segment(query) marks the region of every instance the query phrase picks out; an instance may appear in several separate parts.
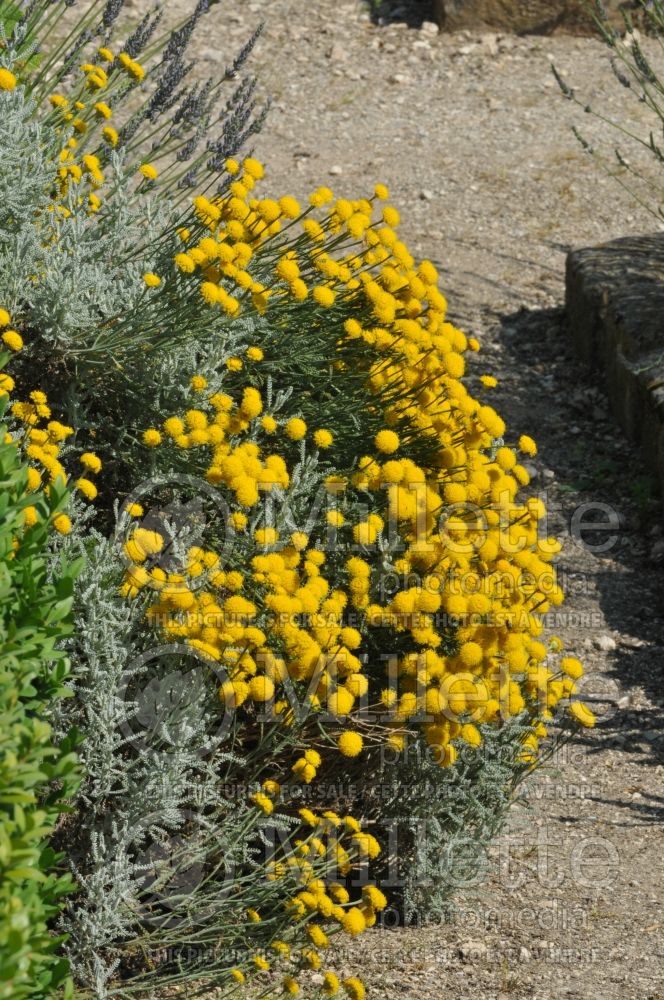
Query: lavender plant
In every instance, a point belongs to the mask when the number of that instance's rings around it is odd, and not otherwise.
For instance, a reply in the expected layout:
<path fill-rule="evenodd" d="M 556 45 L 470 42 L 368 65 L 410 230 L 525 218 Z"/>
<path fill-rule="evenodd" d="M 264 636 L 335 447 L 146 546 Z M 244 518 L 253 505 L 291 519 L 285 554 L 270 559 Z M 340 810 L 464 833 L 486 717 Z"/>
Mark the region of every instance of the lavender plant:
<path fill-rule="evenodd" d="M 575 89 L 566 82 L 552 63 L 552 71 L 564 97 L 648 151 L 659 166 L 664 165 L 664 154 L 658 134 L 664 135 L 664 85 L 656 69 L 644 51 L 629 12 L 621 9 L 625 30 L 623 35 L 610 24 L 602 0 L 595 0 L 593 17 L 601 37 L 611 51 L 610 64 L 617 81 L 653 113 L 655 122 L 646 139 L 636 133 L 633 128 L 612 120 L 578 97 Z M 584 150 L 646 210 L 660 223 L 664 220 L 664 202 L 661 184 L 635 167 L 618 147 L 614 147 L 614 156 L 618 166 L 609 164 L 600 153 L 583 135 L 576 125 L 572 131 Z M 664 53 L 664 3 L 660 0 L 636 0 L 642 26 L 657 43 L 660 55 Z M 636 179 L 640 187 L 635 188 L 624 179 L 625 173 Z M 655 196 L 656 201 L 648 200 L 648 191 Z"/>

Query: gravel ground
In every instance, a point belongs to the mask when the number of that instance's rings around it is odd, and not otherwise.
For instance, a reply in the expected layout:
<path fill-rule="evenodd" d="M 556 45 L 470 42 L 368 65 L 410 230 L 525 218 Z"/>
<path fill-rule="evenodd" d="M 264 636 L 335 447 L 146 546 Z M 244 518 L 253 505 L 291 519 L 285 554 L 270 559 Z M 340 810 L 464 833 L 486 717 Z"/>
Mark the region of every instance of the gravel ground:
<path fill-rule="evenodd" d="M 375 26 L 357 0 L 258 0 L 219 11 L 219 45 L 212 31 L 198 43 L 199 73 L 215 73 L 260 21 L 267 25 L 253 60 L 263 93 L 274 98 L 272 113 L 255 149 L 269 169 L 265 189 L 302 196 L 322 182 L 351 197 L 371 190 L 378 179 L 388 184 L 403 219 L 402 231 L 415 254 L 432 258 L 441 272 L 452 320 L 482 341 L 487 369 L 500 379 L 492 401 L 515 433 L 532 433 L 541 447 L 533 468 L 535 489 L 546 492 L 552 532 L 565 537 L 559 568 L 569 598 L 552 625 L 568 648 L 587 662 L 586 695 L 601 717 L 597 729 L 567 748 L 562 759 L 530 783 L 530 812 L 515 808 L 509 828 L 494 849 L 487 878 L 460 894 L 458 919 L 447 926 L 371 931 L 337 959 L 350 972 L 361 971 L 373 997 L 425 1000 L 495 998 L 626 1000 L 664 1000 L 663 704 L 664 606 L 661 517 L 638 457 L 611 421 L 599 376 L 584 369 L 573 355 L 563 313 L 565 253 L 571 248 L 653 230 L 657 223 L 583 152 L 569 129 L 575 121 L 589 140 L 612 150 L 612 131 L 562 98 L 549 70 L 551 58 L 583 99 L 646 135 L 647 112 L 614 80 L 604 44 L 592 39 L 441 35 L 429 24 Z M 618 530 L 605 551 L 591 551 L 600 536 L 572 531 L 575 510 L 598 501 L 616 511 Z M 629 143 L 620 145 L 634 165 L 650 161 Z"/>

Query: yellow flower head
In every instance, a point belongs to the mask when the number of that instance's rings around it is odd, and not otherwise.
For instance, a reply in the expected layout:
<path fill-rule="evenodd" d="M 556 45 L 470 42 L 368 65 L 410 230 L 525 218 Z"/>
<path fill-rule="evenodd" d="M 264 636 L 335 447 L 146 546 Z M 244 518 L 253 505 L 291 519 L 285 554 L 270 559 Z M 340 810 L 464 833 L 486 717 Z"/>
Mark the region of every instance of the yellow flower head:
<path fill-rule="evenodd" d="M 300 214 L 301 210 L 299 203 L 294 197 L 288 196 L 283 196 L 279 201 L 279 206 L 283 214 L 288 218 L 295 219 Z"/>
<path fill-rule="evenodd" d="M 58 513 L 53 519 L 53 526 L 57 532 L 63 535 L 67 535 L 71 532 L 72 524 L 68 515 L 64 513 Z"/>
<path fill-rule="evenodd" d="M 400 442 L 397 434 L 393 431 L 385 429 L 378 432 L 375 437 L 374 442 L 377 449 L 381 452 L 388 454 L 394 453 L 399 447 Z"/>
<path fill-rule="evenodd" d="M 338 748 L 345 757 L 355 757 L 359 755 L 363 748 L 363 740 L 360 734 L 352 730 L 348 730 L 341 733 L 337 741 Z"/>
<path fill-rule="evenodd" d="M 307 427 L 305 421 L 300 418 L 296 417 L 292 418 L 286 423 L 285 430 L 286 435 L 293 441 L 299 441 L 306 435 Z"/>
<path fill-rule="evenodd" d="M 251 796 L 251 801 L 266 815 L 270 815 L 274 808 L 273 802 L 271 800 L 267 795 L 261 792 L 257 792 Z"/>
<path fill-rule="evenodd" d="M 118 56 L 118 60 L 123 67 L 133 78 L 137 82 L 141 82 L 145 75 L 145 70 L 139 63 L 134 60 L 125 52 L 121 52 Z"/>
<path fill-rule="evenodd" d="M 564 657 L 561 662 L 561 669 L 566 675 L 574 679 L 578 679 L 583 676 L 584 670 L 583 666 L 579 660 L 573 657 Z"/>
<path fill-rule="evenodd" d="M 327 971 L 324 975 L 322 989 L 326 996 L 335 996 L 338 992 L 340 987 L 340 983 L 339 979 L 335 973 L 331 971 Z"/>
<path fill-rule="evenodd" d="M 264 169 L 263 164 L 253 157 L 249 157 L 244 160 L 242 165 L 245 172 L 256 180 L 262 179 L 264 175 Z M 227 170 L 228 168 L 228 161 L 227 162 Z"/>
<path fill-rule="evenodd" d="M 17 83 L 17 77 L 8 69 L 4 68 L 0 68 L 0 90 L 5 91 L 12 91 L 15 87 Z"/>
<path fill-rule="evenodd" d="M 94 483 L 87 479 L 83 478 L 79 478 L 76 482 L 76 486 L 81 493 L 89 500 L 93 500 L 97 497 L 98 491 Z"/>
<path fill-rule="evenodd" d="M 272 679 L 266 676 L 259 675 L 253 677 L 249 683 L 249 693 L 251 698 L 257 702 L 265 702 L 270 700 L 274 695 L 275 688 Z"/>
<path fill-rule="evenodd" d="M 153 181 L 157 179 L 158 175 L 158 171 L 152 164 L 148 163 L 143 163 L 139 168 L 139 172 L 147 179 Z"/>
<path fill-rule="evenodd" d="M 317 446 L 322 449 L 327 449 L 333 444 L 333 436 L 329 430 L 324 429 L 320 429 L 314 432 L 314 441 Z"/>
<path fill-rule="evenodd" d="M 334 304 L 335 298 L 335 292 L 330 287 L 322 285 L 324 286 L 316 286 L 313 290 L 313 296 L 316 302 L 325 308 L 329 308 Z"/>
<path fill-rule="evenodd" d="M 341 919 L 341 923 L 345 932 L 354 937 L 363 932 L 366 928 L 366 920 L 361 910 L 357 907 L 353 907 L 343 912 Z"/>
<path fill-rule="evenodd" d="M 343 980 L 343 987 L 350 1000 L 364 1000 L 366 993 L 365 988 L 361 980 L 356 977 L 351 977 Z"/>
<path fill-rule="evenodd" d="M 12 351 L 17 352 L 21 350 L 23 346 L 23 339 L 17 331 L 13 330 L 6 330 L 2 335 L 2 340 L 7 347 Z"/>
<path fill-rule="evenodd" d="M 97 473 L 102 469 L 102 461 L 92 452 L 85 452 L 80 457 L 81 464 L 92 472 Z M 74 432 L 69 428 L 65 429 L 70 433 Z M 49 423 L 49 431 L 51 427 Z"/>
<path fill-rule="evenodd" d="M 143 442 L 149 447 L 156 447 L 160 445 L 162 441 L 162 435 L 156 428 L 150 428 L 143 432 Z"/>
<path fill-rule="evenodd" d="M 534 440 L 530 437 L 526 435 L 522 435 L 519 439 L 518 445 L 521 452 L 529 456 L 535 456 L 537 453 L 537 446 Z"/>

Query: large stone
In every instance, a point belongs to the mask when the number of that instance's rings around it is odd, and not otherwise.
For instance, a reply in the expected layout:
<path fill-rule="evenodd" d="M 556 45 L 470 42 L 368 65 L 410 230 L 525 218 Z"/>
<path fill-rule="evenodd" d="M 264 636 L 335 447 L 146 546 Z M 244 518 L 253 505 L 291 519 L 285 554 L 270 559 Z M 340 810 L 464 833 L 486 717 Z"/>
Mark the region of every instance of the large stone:
<path fill-rule="evenodd" d="M 582 0 L 433 0 L 434 18 L 444 31 L 468 30 L 473 31 L 491 30 L 517 34 L 549 34 L 560 32 L 587 34 L 596 34 L 598 29 L 587 8 L 594 5 L 592 0 L 587 3 Z M 621 28 L 625 25 L 619 11 L 624 10 L 637 22 L 640 6 L 637 0 L 603 0 L 611 25 Z"/>
<path fill-rule="evenodd" d="M 664 490 L 664 233 L 640 237 L 624 237 L 596 247 L 575 250 L 568 255 L 566 265 L 566 308 L 571 334 L 578 352 L 585 361 L 603 372 L 612 409 L 627 435 L 641 447 L 645 460 L 659 481 L 662 498 Z"/>

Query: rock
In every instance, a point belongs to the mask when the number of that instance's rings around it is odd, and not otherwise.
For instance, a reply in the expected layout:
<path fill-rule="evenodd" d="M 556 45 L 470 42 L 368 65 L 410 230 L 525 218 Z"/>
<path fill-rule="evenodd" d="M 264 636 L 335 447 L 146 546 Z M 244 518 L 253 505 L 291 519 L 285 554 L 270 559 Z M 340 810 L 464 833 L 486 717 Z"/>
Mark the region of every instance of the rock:
<path fill-rule="evenodd" d="M 645 646 L 646 642 L 639 637 L 623 635 L 620 640 L 621 645 L 625 646 L 629 648 L 641 648 Z"/>
<path fill-rule="evenodd" d="M 432 21 L 428 21 L 424 20 L 422 24 L 420 29 L 423 34 L 433 37 L 437 36 L 440 32 L 439 25 Z"/>
<path fill-rule="evenodd" d="M 617 645 L 615 640 L 610 636 L 606 634 L 602 634 L 593 638 L 593 644 L 596 648 L 605 652 L 609 652 L 615 650 Z"/>
<path fill-rule="evenodd" d="M 587 5 L 584 0 L 433 0 L 433 17 L 442 30 L 453 32 L 471 28 L 475 30 L 490 29 L 517 34 L 549 34 L 562 32 L 598 35 L 598 29 L 589 11 L 592 5 Z M 626 6 L 623 0 L 604 0 L 610 23 L 624 30 L 624 23 L 619 11 Z M 634 20 L 638 11 L 629 10 Z"/>
<path fill-rule="evenodd" d="M 585 362 L 605 372 L 607 389 L 612 409 L 626 434 L 640 446 L 644 459 L 658 478 L 664 496 L 664 338 L 661 321 L 664 308 L 664 235 L 625 236 L 601 245 L 575 250 L 568 254 L 566 266 L 566 310 L 569 328 L 576 350 Z"/>
<path fill-rule="evenodd" d="M 555 480 L 555 471 L 548 469 L 544 469 L 542 473 L 542 478 L 549 483 Z"/>
<path fill-rule="evenodd" d="M 347 58 L 347 52 L 345 48 L 338 43 L 334 43 L 326 53 L 327 58 L 334 62 L 345 61 Z"/>
<path fill-rule="evenodd" d="M 421 200 L 429 201 L 434 198 L 434 192 L 429 189 L 423 189 L 419 196 Z"/>
<path fill-rule="evenodd" d="M 388 82 L 397 85 L 401 85 L 409 83 L 410 81 L 409 77 L 405 74 L 400 73 L 396 73 L 388 76 Z"/>
<path fill-rule="evenodd" d="M 660 539 L 654 543 L 650 550 L 649 557 L 651 563 L 658 564 L 664 562 L 664 540 Z"/>
<path fill-rule="evenodd" d="M 498 47 L 497 36 L 494 34 L 483 34 L 481 37 L 481 47 L 488 55 L 493 56 L 498 55 Z"/>
<path fill-rule="evenodd" d="M 343 172 L 343 168 L 338 165 L 334 165 L 329 168 L 329 174 L 332 176 L 340 176 Z"/>
<path fill-rule="evenodd" d="M 459 955 L 463 961 L 478 961 L 486 958 L 488 954 L 488 948 L 482 941 L 467 941 L 459 945 Z"/>
<path fill-rule="evenodd" d="M 530 961 L 531 957 L 531 953 L 526 947 L 522 946 L 519 951 L 519 955 L 518 957 L 520 962 L 526 962 Z"/>

